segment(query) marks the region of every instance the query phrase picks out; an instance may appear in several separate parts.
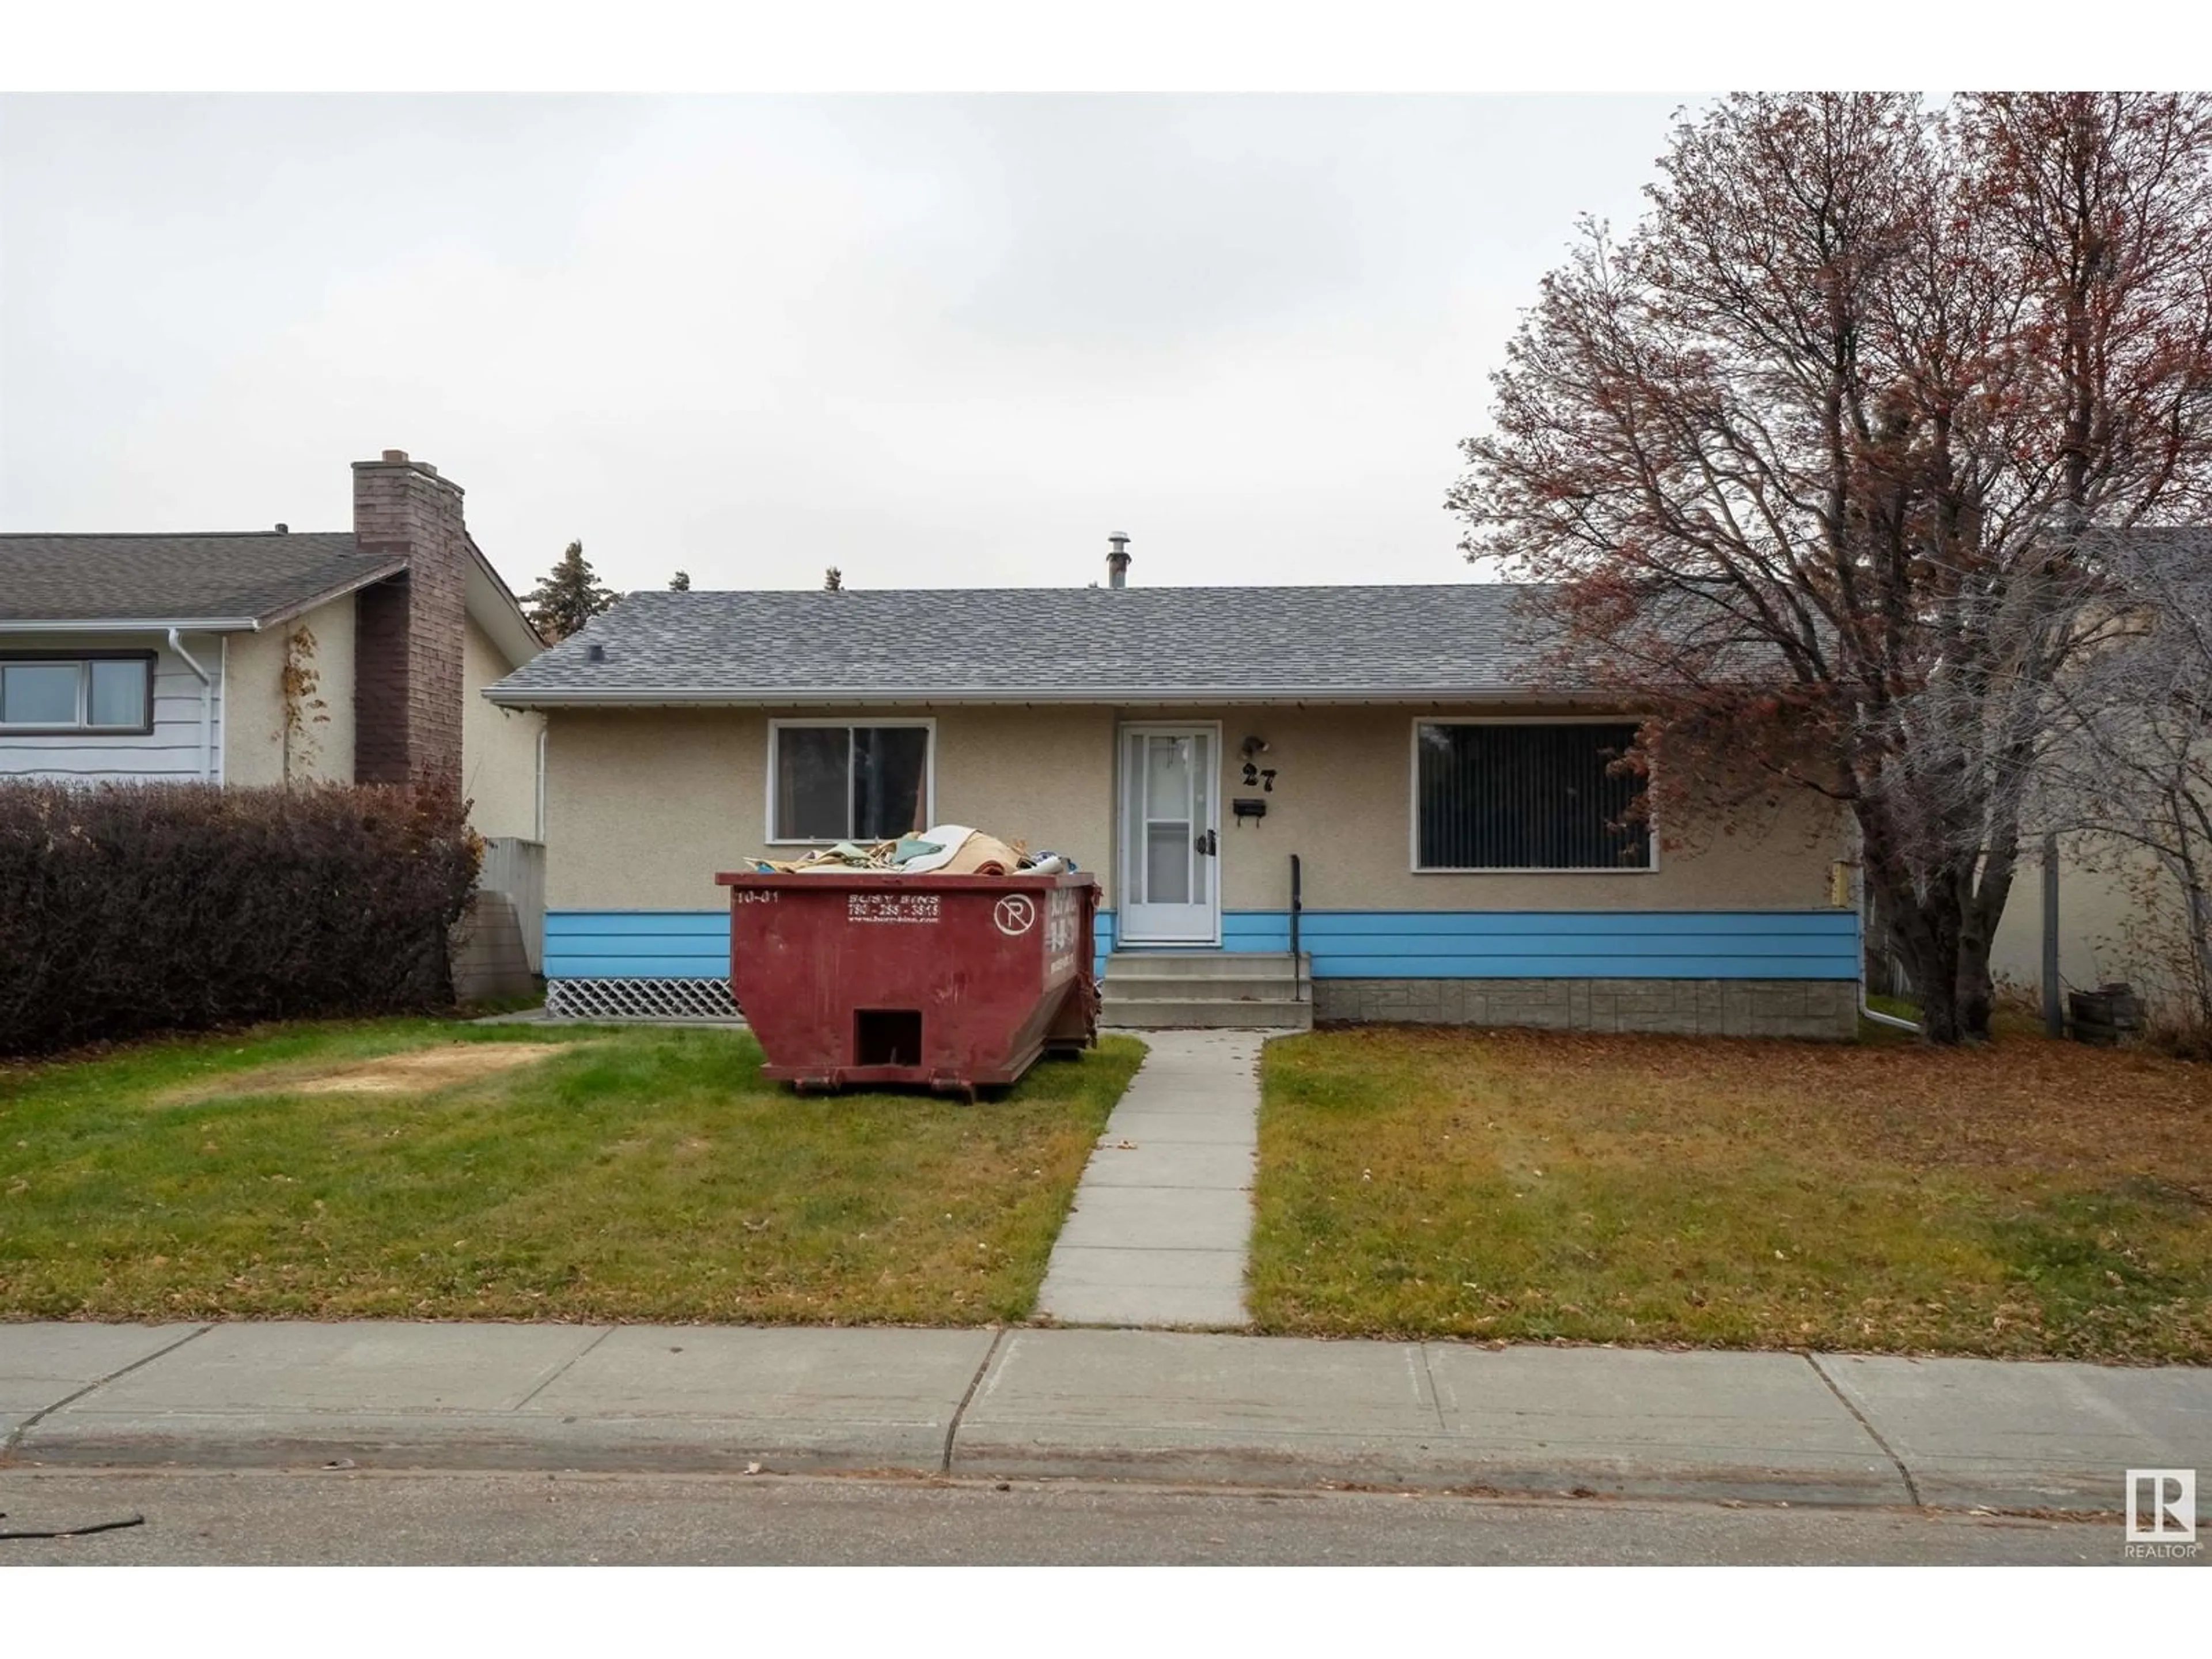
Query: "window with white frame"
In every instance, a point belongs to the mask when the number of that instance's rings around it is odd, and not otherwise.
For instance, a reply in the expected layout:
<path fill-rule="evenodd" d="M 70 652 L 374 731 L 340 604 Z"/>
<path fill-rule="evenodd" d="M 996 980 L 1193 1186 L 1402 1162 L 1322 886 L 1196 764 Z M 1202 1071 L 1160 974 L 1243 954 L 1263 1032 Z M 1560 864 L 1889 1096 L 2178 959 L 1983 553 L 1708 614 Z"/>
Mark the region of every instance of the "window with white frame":
<path fill-rule="evenodd" d="M 0 728 L 19 733 L 99 732 L 144 733 L 152 730 L 152 655 L 145 653 L 118 653 L 74 657 L 17 655 L 0 659 Z"/>
<path fill-rule="evenodd" d="M 928 825 L 931 815 L 931 723 L 926 720 L 854 723 L 793 720 L 771 723 L 769 766 L 770 839 L 776 842 L 875 841 L 890 839 Z"/>
<path fill-rule="evenodd" d="M 1414 768 L 1415 867 L 1423 871 L 1561 871 L 1650 870 L 1652 866 L 1652 829 L 1642 810 L 1644 778 L 1614 765 L 1634 743 L 1637 727 L 1633 722 L 1416 721 Z"/>

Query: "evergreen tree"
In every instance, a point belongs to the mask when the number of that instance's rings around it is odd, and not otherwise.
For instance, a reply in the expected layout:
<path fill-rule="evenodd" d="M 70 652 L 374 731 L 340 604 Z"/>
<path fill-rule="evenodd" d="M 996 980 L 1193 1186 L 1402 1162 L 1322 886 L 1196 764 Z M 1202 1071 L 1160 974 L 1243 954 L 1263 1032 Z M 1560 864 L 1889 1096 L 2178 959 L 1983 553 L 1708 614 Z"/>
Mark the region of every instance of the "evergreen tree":
<path fill-rule="evenodd" d="M 556 642 L 577 632 L 592 617 L 605 611 L 616 603 L 617 596 L 599 582 L 584 555 L 580 541 L 572 541 L 548 574 L 541 579 L 526 601 L 531 620 L 543 635 Z"/>
<path fill-rule="evenodd" d="M 835 567 L 830 567 L 825 571 L 824 591 L 842 591 L 843 586 L 841 568 Z"/>
<path fill-rule="evenodd" d="M 688 571 L 678 569 L 672 574 L 668 584 L 669 590 L 674 592 L 690 592 L 691 587 L 691 580 Z"/>

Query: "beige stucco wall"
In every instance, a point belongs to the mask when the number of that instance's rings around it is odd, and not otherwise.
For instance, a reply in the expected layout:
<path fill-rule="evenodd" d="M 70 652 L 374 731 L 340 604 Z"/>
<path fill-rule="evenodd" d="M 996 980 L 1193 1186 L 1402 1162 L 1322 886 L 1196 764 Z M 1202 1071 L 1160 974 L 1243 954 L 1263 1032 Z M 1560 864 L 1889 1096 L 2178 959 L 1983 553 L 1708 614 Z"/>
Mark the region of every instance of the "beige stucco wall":
<path fill-rule="evenodd" d="M 1097 708 L 936 708 L 935 817 L 1069 854 L 1101 877 L 1113 902 L 1115 733 L 1122 719 L 1221 721 L 1221 880 L 1227 909 L 1276 909 L 1288 905 L 1288 854 L 1302 855 L 1306 904 L 1317 908 L 1589 909 L 1806 907 L 1827 902 L 1830 861 L 1844 855 L 1840 819 L 1798 801 L 1766 820 L 1743 813 L 1733 836 L 1701 835 L 1692 848 L 1663 849 L 1656 872 L 1478 875 L 1413 874 L 1409 867 L 1413 711 L 1403 708 L 1155 711 Z M 765 853 L 768 713 L 715 710 L 560 711 L 550 716 L 547 780 L 548 905 L 556 908 L 705 908 L 722 903 L 712 876 L 738 859 Z M 1226 802 L 1257 792 L 1242 785 L 1237 746 L 1248 733 L 1265 738 L 1278 778 L 1264 822 L 1237 830 Z M 852 719 L 913 718 L 914 709 L 854 711 Z"/>
<path fill-rule="evenodd" d="M 223 777 L 227 784 L 248 787 L 280 785 L 288 780 L 283 666 L 289 641 L 303 629 L 313 642 L 302 652 L 302 662 L 316 677 L 316 685 L 301 702 L 301 727 L 291 738 L 289 775 L 293 781 L 353 781 L 355 760 L 355 599 L 349 594 L 264 632 L 229 635 L 224 671 L 228 714 L 223 730 Z"/>
<path fill-rule="evenodd" d="M 465 622 L 463 664 L 464 681 L 462 725 L 464 794 L 471 801 L 470 819 L 478 834 L 537 839 L 538 739 L 544 716 L 531 712 L 501 709 L 483 698 L 483 689 L 512 672 L 514 666 L 471 617 Z"/>
<path fill-rule="evenodd" d="M 725 900 L 713 877 L 747 856 L 794 856 L 766 842 L 768 713 L 711 710 L 561 711 L 550 715 L 547 782 L 547 904 L 553 908 L 717 908 Z M 1103 867 L 1111 815 L 1112 715 L 1104 709 L 1014 710 L 952 708 L 935 710 L 934 817 L 1072 854 L 1084 868 Z M 854 720 L 914 718 L 914 710 L 855 712 Z"/>
<path fill-rule="evenodd" d="M 2123 855 L 2117 869 L 2109 854 L 2084 861 L 2081 838 L 2066 837 L 2061 841 L 2059 909 L 2059 965 L 2062 985 L 2085 989 L 2112 980 L 2128 980 L 2147 987 L 2160 975 L 2160 965 L 2145 957 L 2157 954 L 2146 945 L 2144 915 L 2137 898 L 2126 890 L 2127 869 L 2140 876 L 2153 870 L 2153 861 L 2142 852 Z M 2032 848 L 2023 856 L 1991 949 L 1991 970 L 2000 981 L 2017 990 L 2039 994 L 2042 979 L 2043 884 L 2039 848 Z"/>
<path fill-rule="evenodd" d="M 1234 708 L 1208 714 L 1131 709 L 1124 718 L 1168 721 L 1218 718 L 1222 734 L 1221 877 L 1225 908 L 1279 909 L 1289 904 L 1289 854 L 1300 854 L 1305 904 L 1326 909 L 1645 909 L 1815 906 L 1827 902 L 1830 864 L 1843 854 L 1840 817 L 1803 798 L 1775 813 L 1738 811 L 1734 835 L 1698 834 L 1687 846 L 1668 847 L 1677 827 L 1661 817 L 1662 851 L 1653 871 L 1475 874 L 1413 872 L 1411 836 L 1413 732 L 1416 719 L 1474 714 L 1502 718 L 1516 711 L 1373 708 Z M 1272 794 L 1242 783 L 1239 749 L 1246 736 L 1258 736 L 1270 745 L 1258 763 L 1279 772 Z M 1266 799 L 1267 817 L 1237 829 L 1228 803 L 1238 795 Z"/>

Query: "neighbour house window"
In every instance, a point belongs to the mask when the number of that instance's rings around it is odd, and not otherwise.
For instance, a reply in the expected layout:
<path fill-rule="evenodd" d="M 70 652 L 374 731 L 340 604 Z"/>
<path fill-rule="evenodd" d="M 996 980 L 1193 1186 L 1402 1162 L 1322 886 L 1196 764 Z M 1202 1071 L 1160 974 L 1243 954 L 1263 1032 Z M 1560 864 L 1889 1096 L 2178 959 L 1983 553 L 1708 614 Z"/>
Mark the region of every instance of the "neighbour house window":
<path fill-rule="evenodd" d="M 930 819 L 931 726 L 927 720 L 855 725 L 806 721 L 772 722 L 769 763 L 771 840 L 780 842 L 888 840 L 928 824 Z"/>
<path fill-rule="evenodd" d="M 1636 738 L 1634 723 L 1420 721 L 1415 730 L 1415 868 L 1425 871 L 1528 870 L 1648 870 L 1653 866 L 1650 824 L 1635 816 L 1644 780 L 1611 769 Z"/>
<path fill-rule="evenodd" d="M 152 657 L 145 653 L 82 658 L 14 658 L 0 661 L 0 728 L 45 732 L 147 732 L 152 731 Z"/>

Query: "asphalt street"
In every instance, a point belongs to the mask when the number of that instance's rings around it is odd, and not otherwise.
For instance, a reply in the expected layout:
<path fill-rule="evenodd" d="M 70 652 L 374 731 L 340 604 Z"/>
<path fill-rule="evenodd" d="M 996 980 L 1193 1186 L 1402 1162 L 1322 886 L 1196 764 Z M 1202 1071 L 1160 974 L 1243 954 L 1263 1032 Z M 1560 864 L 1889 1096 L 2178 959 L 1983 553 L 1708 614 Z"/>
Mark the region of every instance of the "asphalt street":
<path fill-rule="evenodd" d="M 398 1473 L 359 1470 L 48 1471 L 0 1470 L 0 1531 L 59 1529 L 143 1515 L 145 1524 L 73 1539 L 0 1540 L 0 1565 L 2120 1565 L 2118 1519 L 2057 1519 L 1863 1507 L 1834 1509 L 1619 1499 L 1498 1499 L 1428 1493 L 1198 1489 L 1124 1485 L 720 1475 Z"/>

